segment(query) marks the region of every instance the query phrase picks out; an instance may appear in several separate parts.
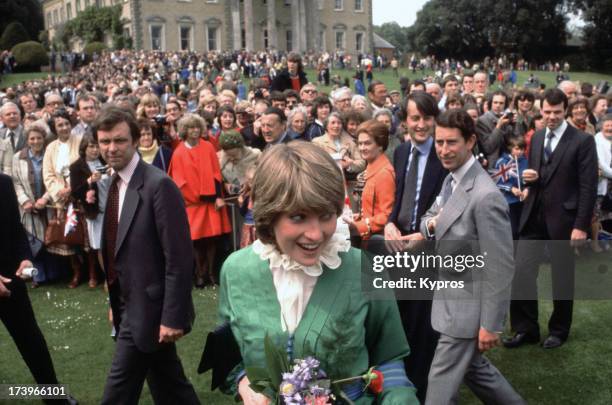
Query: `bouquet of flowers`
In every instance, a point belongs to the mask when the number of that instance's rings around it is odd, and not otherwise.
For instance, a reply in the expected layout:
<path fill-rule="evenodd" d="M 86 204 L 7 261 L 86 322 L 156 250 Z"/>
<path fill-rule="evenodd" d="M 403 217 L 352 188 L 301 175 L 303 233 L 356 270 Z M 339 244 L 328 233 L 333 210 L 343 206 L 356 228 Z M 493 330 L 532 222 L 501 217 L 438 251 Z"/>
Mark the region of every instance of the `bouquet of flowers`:
<path fill-rule="evenodd" d="M 320 363 L 316 358 L 309 356 L 303 359 L 295 359 L 292 365 L 290 365 L 285 351 L 274 346 L 270 338 L 266 335 L 264 343 L 267 368 L 261 368 L 253 367 L 246 370 L 252 389 L 269 397 L 277 404 L 294 405 L 332 405 L 338 403 L 352 404 L 352 400 L 341 390 L 344 384 L 364 381 L 364 392 L 367 388 L 373 393 L 377 394 L 383 391 L 383 374 L 372 367 L 363 375 L 336 380 L 332 380 L 320 367 Z"/>

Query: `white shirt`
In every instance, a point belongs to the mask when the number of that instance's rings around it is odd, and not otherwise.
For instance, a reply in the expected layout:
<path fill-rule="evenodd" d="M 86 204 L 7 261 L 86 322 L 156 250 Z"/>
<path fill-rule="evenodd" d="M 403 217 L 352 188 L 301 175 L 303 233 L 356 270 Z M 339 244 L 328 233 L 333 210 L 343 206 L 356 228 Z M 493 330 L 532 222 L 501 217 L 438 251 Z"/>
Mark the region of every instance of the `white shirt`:
<path fill-rule="evenodd" d="M 454 192 L 457 186 L 461 181 L 462 179 L 475 162 L 476 160 L 473 155 L 470 155 L 470 158 L 460 167 L 451 173 L 453 186 L 453 192 Z"/>
<path fill-rule="evenodd" d="M 119 202 L 118 213 L 118 217 L 120 220 L 123 205 L 128 185 L 133 175 L 140 158 L 139 154 L 135 152 L 130 162 L 122 169 L 118 171 L 119 181 L 118 179 Z M 115 173 L 113 169 L 113 174 Z"/>
<path fill-rule="evenodd" d="M 567 128 L 569 124 L 564 120 L 563 120 L 562 124 L 553 131 L 555 135 L 552 139 L 551 142 L 551 149 L 553 153 L 561 138 Z M 545 149 L 548 139 L 548 135 L 551 131 L 548 127 L 546 130 L 546 134 L 544 142 L 544 147 Z"/>

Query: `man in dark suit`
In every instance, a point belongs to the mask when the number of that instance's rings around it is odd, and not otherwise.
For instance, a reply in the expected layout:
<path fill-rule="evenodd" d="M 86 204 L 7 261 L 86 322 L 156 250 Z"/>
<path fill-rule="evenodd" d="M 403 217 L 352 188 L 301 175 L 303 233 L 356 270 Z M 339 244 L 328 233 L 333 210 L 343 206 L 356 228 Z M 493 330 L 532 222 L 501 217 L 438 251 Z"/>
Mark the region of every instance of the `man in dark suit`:
<path fill-rule="evenodd" d="M 58 384 L 52 360 L 44 337 L 37 324 L 35 317 L 28 295 L 26 285 L 20 277 L 25 268 L 32 267 L 30 246 L 27 239 L 26 233 L 21 223 L 16 194 L 11 178 L 0 173 L 0 240 L 0 318 L 15 342 L 19 351 L 35 380 L 39 384 Z M 45 400 L 49 403 L 77 403 L 72 398 L 68 400 L 58 401 Z"/>
<path fill-rule="evenodd" d="M 536 282 L 539 266 L 542 261 L 544 249 L 541 243 L 533 242 L 545 240 L 557 242 L 547 243 L 551 264 L 553 289 L 554 309 L 549 321 L 549 335 L 543 343 L 543 348 L 555 348 L 563 344 L 569 336 L 572 318 L 574 285 L 574 252 L 570 245 L 557 241 L 584 241 L 590 228 L 596 197 L 598 173 L 596 148 L 594 138 L 569 125 L 564 118 L 568 102 L 567 96 L 560 89 L 550 89 L 544 95 L 541 112 L 546 122 L 546 129 L 534 134 L 529 155 L 529 168 L 523 174 L 524 181 L 529 185 L 528 196 L 524 203 L 520 224 L 520 238 L 516 255 L 516 272 L 513 284 L 513 300 L 511 306 L 511 325 L 516 334 L 511 338 L 505 340 L 504 345 L 510 348 L 517 347 L 525 343 L 537 343 L 540 339 Z"/>
<path fill-rule="evenodd" d="M 402 251 L 407 241 L 425 238 L 419 231 L 420 218 L 434 202 L 440 191 L 444 178 L 448 172 L 443 168 L 436 154 L 433 140 L 434 122 L 439 113 L 437 103 L 431 95 L 418 91 L 410 94 L 402 105 L 400 113 L 401 119 L 405 120 L 411 140 L 399 146 L 394 153 L 394 167 L 396 175 L 396 189 L 395 202 L 388 223 L 385 227 L 385 239 L 391 251 Z M 427 378 L 435 350 L 438 336 L 431 326 L 431 300 L 399 300 L 398 305 L 405 332 L 411 348 L 411 354 L 404 359 L 408 377 L 416 385 L 418 398 L 423 402 L 427 391 Z"/>
<path fill-rule="evenodd" d="M 117 339 L 115 354 L 102 399 L 102 404 L 137 404 L 146 376 L 155 404 L 199 404 L 193 388 L 186 378 L 174 343 L 190 330 L 194 317 L 191 295 L 194 260 L 187 218 L 182 196 L 174 183 L 164 172 L 142 162 L 137 152 L 139 133 L 137 122 L 132 114 L 116 107 L 108 107 L 102 111 L 92 127 L 93 133 L 99 144 L 102 156 L 113 170 L 112 180 L 107 197 L 103 229 L 102 251 Z"/>
<path fill-rule="evenodd" d="M 287 130 L 287 119 L 284 113 L 281 109 L 274 107 L 269 107 L 263 114 L 260 119 L 261 125 L 261 134 L 266 143 L 265 149 L 277 144 L 287 143 L 291 141 L 292 139 Z"/>

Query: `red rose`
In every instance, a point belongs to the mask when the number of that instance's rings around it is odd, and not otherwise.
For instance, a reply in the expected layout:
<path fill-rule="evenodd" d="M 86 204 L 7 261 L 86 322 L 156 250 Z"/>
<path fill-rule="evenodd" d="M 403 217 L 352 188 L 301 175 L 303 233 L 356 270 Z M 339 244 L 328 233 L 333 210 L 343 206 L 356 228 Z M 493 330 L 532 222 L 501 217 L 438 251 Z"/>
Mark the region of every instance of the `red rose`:
<path fill-rule="evenodd" d="M 374 394 L 381 394 L 384 388 L 384 377 L 382 372 L 378 370 L 372 370 L 370 373 L 370 377 L 369 390 Z"/>

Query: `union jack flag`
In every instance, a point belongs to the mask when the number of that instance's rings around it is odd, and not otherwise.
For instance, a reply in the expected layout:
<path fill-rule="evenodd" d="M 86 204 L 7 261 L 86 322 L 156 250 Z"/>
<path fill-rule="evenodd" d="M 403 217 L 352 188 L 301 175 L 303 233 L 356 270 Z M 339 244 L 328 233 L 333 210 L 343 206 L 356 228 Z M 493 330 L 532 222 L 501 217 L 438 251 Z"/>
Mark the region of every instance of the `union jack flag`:
<path fill-rule="evenodd" d="M 496 182 L 501 178 L 504 183 L 508 181 L 510 177 L 518 177 L 517 172 L 516 164 L 514 160 L 510 160 L 505 163 L 501 163 L 497 169 L 498 170 L 491 175 L 492 179 Z"/>
<path fill-rule="evenodd" d="M 68 206 L 66 217 L 66 219 L 64 233 L 64 237 L 65 237 L 74 230 L 76 229 L 78 220 L 77 218 L 77 214 L 72 203 Z"/>

